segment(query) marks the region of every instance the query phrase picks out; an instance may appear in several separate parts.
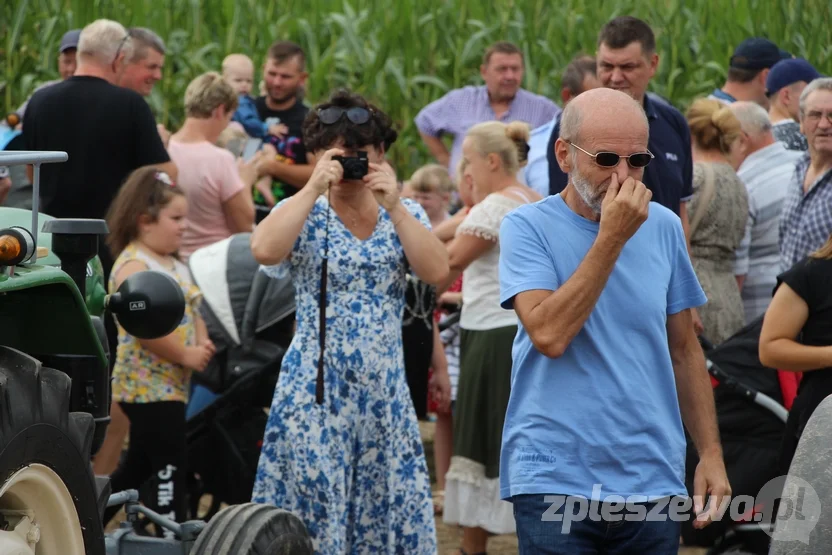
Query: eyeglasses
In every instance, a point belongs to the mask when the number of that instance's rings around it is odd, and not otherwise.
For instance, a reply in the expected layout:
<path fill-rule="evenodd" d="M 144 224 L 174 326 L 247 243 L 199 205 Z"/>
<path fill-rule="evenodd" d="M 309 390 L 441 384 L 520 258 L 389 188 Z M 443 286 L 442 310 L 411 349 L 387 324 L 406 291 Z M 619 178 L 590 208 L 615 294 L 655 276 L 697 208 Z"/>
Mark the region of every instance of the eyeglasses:
<path fill-rule="evenodd" d="M 573 143 L 565 141 L 570 145 L 593 158 L 599 166 L 608 168 L 617 166 L 622 158 L 626 158 L 630 167 L 637 168 L 643 168 L 647 166 L 654 157 L 654 155 L 648 151 L 639 153 L 635 153 L 628 156 L 622 156 L 613 152 L 600 152 L 593 154 L 585 150 Z"/>
<path fill-rule="evenodd" d="M 331 125 L 337 122 L 346 114 L 349 121 L 355 124 L 360 125 L 368 122 L 370 118 L 371 114 L 370 110 L 362 107 L 343 108 L 334 106 L 318 110 L 318 115 L 321 122 L 325 125 Z"/>
<path fill-rule="evenodd" d="M 129 39 L 132 38 L 132 32 L 128 30 L 127 34 L 124 37 L 121 41 L 116 51 L 116 53 L 113 60 L 113 63 L 118 60 L 118 58 L 124 46 Z"/>
<path fill-rule="evenodd" d="M 821 119 L 825 116 L 828 123 L 832 124 L 832 111 L 823 112 L 819 111 L 811 111 L 806 114 L 805 118 L 806 120 L 819 123 Z"/>

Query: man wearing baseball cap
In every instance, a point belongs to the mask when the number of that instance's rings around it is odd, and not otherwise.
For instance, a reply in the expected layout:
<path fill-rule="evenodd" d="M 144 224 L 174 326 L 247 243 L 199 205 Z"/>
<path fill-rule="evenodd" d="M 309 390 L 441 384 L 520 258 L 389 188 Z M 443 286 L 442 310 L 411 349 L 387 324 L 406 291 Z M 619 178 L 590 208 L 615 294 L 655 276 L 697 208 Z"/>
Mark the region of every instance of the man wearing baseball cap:
<path fill-rule="evenodd" d="M 37 87 L 33 93 L 67 79 L 73 76 L 75 72 L 77 64 L 76 59 L 76 54 L 81 32 L 81 29 L 73 29 L 65 33 L 61 39 L 58 51 L 58 68 L 61 78 L 59 79 L 48 81 Z M 22 122 L 29 99 L 27 99 L 16 111 L 20 121 Z"/>
<path fill-rule="evenodd" d="M 772 132 L 775 140 L 782 142 L 787 149 L 807 152 L 808 146 L 805 136 L 801 133 L 798 121 L 800 95 L 810 82 L 822 76 L 806 59 L 794 58 L 780 61 L 771 68 L 766 80 L 767 95 L 770 103 L 769 116 L 773 124 Z"/>
<path fill-rule="evenodd" d="M 779 49 L 777 45 L 768 39 L 757 37 L 752 37 L 739 44 L 730 59 L 727 80 L 722 89 L 715 89 L 709 97 L 729 103 L 741 100 L 753 101 L 768 109 L 769 103 L 766 94 L 766 79 L 771 67 L 782 59 L 792 58 L 789 53 Z"/>

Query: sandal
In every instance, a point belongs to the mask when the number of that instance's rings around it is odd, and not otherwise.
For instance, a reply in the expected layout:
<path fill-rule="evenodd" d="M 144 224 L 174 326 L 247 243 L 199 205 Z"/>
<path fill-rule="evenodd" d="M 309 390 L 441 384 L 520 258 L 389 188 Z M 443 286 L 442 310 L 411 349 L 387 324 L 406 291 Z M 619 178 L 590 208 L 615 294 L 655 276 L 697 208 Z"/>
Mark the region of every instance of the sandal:
<path fill-rule="evenodd" d="M 443 514 L 444 508 L 444 490 L 439 490 L 433 493 L 433 497 L 434 515 L 438 516 L 439 515 Z M 461 555 L 467 555 L 466 553 Z"/>

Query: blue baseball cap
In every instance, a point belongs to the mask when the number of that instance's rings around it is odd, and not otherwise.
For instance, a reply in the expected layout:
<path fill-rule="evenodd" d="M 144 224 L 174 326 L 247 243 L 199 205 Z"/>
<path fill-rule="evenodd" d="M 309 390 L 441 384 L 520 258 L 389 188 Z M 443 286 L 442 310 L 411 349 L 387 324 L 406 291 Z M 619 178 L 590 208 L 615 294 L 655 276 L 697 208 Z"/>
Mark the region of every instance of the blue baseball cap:
<path fill-rule="evenodd" d="M 823 76 L 807 60 L 800 58 L 794 58 L 780 61 L 773 66 L 768 74 L 766 81 L 766 87 L 767 95 L 771 95 L 785 87 L 801 81 L 808 83 Z"/>
<path fill-rule="evenodd" d="M 731 59 L 729 64 L 731 68 L 750 70 L 760 70 L 770 68 L 782 59 L 788 59 L 792 57 L 791 54 L 781 49 L 774 43 L 767 39 L 759 37 L 752 37 L 744 41 L 737 46 Z"/>
<path fill-rule="evenodd" d="M 62 53 L 67 50 L 72 49 L 77 49 L 79 42 L 81 33 L 81 29 L 77 29 L 68 31 L 64 34 L 61 40 L 59 48 L 59 53 Z"/>

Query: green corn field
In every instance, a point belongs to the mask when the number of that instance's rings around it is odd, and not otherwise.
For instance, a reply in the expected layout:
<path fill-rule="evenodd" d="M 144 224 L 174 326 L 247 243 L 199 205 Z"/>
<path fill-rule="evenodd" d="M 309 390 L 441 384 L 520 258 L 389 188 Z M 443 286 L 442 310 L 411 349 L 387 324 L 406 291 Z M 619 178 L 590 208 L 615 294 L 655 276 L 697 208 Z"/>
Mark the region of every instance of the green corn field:
<path fill-rule="evenodd" d="M 525 88 L 558 100 L 562 67 L 577 53 L 594 53 L 597 32 L 607 19 L 627 13 L 647 20 L 656 32 L 661 66 L 650 87 L 682 109 L 693 99 L 722 84 L 733 47 L 748 36 L 766 36 L 794 54 L 809 59 L 823 74 L 832 74 L 832 2 L 826 0 L 490 0 L 89 0 L 17 0 L 4 2 L 0 18 L 0 92 L 6 112 L 18 107 L 40 82 L 57 77 L 57 46 L 63 32 L 105 16 L 129 26 L 150 27 L 166 40 L 168 51 L 163 78 L 149 99 L 158 120 L 175 130 L 183 120 L 182 99 L 188 82 L 203 71 L 218 70 L 223 56 L 233 52 L 247 53 L 260 66 L 268 46 L 277 38 L 298 41 L 307 51 L 310 75 L 307 87 L 307 102 L 314 103 L 326 97 L 334 87 L 346 86 L 363 94 L 387 110 L 398 124 L 400 139 L 393 148 L 392 158 L 404 177 L 429 159 L 412 121 L 419 109 L 450 89 L 480 82 L 478 67 L 485 47 L 496 40 L 509 40 L 521 46 L 527 59 Z"/>

